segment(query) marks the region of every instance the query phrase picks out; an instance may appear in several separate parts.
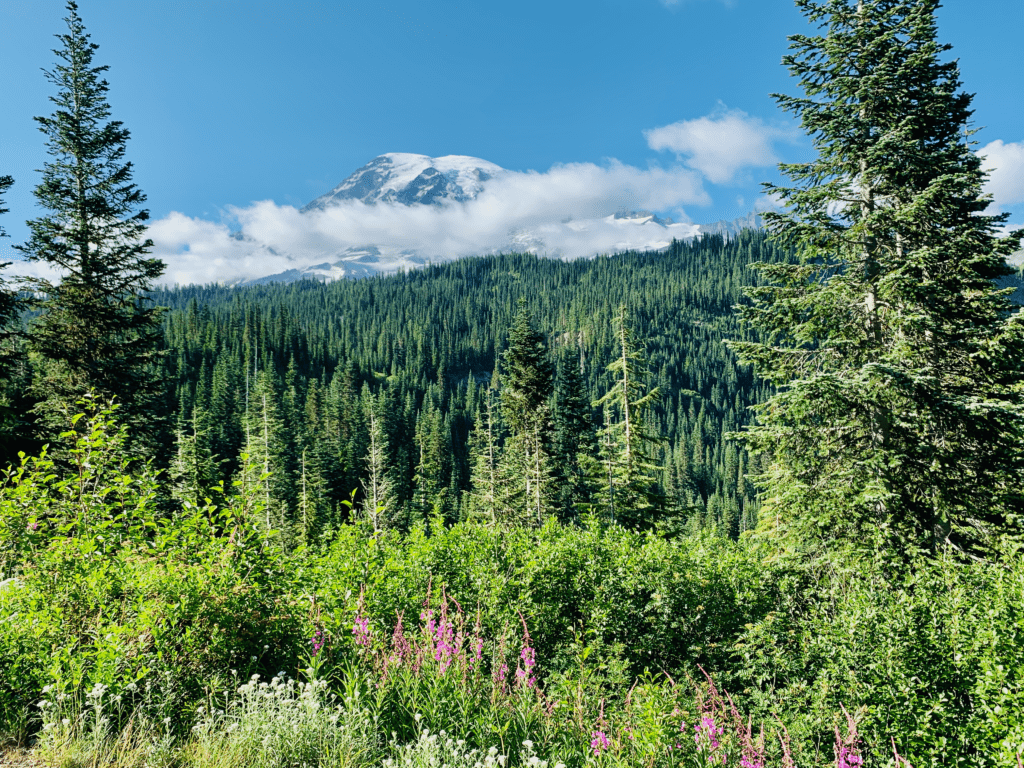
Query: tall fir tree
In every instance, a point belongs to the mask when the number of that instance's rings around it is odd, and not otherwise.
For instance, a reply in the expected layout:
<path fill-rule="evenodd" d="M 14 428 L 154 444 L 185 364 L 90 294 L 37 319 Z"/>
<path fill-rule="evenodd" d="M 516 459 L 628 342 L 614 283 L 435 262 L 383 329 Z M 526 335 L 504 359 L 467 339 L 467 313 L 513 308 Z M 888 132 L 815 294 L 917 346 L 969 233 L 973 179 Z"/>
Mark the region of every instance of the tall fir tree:
<path fill-rule="evenodd" d="M 31 400 L 27 399 L 24 385 L 31 375 L 24 356 L 23 334 L 18 320 L 24 305 L 16 287 L 10 285 L 4 276 L 0 274 L 0 467 L 17 460 L 17 452 L 30 448 L 29 436 L 33 430 L 31 422 L 26 418 L 25 411 L 31 404 Z M 13 177 L 0 175 L 0 215 L 8 212 L 3 197 L 14 183 Z M 0 238 L 9 237 L 0 223 Z M 0 263 L 0 271 L 4 270 L 11 262 Z"/>
<path fill-rule="evenodd" d="M 0 176 L 0 215 L 10 212 L 9 209 L 4 207 L 5 203 L 3 197 L 9 190 L 14 183 L 14 179 L 10 175 Z M 7 233 L 0 223 L 0 238 L 8 237 Z"/>
<path fill-rule="evenodd" d="M 591 485 L 587 476 L 596 454 L 597 443 L 592 419 L 590 399 L 586 395 L 582 355 L 569 353 L 562 356 L 559 363 L 555 391 L 553 415 L 554 437 L 554 452 L 559 490 L 559 510 L 564 520 L 574 519 L 580 512 L 589 508 L 593 502 Z"/>
<path fill-rule="evenodd" d="M 94 65 L 93 58 L 98 46 L 90 41 L 73 0 L 67 3 L 67 33 L 56 35 L 62 46 L 54 51 L 60 61 L 45 76 L 58 90 L 51 100 L 56 107 L 52 116 L 35 118 L 45 136 L 49 160 L 34 196 L 48 214 L 28 222 L 31 238 L 19 248 L 29 261 L 42 263 L 60 274 L 60 282 L 39 278 L 28 283 L 41 298 L 41 314 L 31 328 L 30 347 L 41 363 L 35 387 L 45 412 L 52 413 L 91 390 L 104 397 L 117 396 L 121 403 L 121 417 L 130 420 L 133 437 L 152 436 L 162 423 L 154 398 L 158 385 L 152 372 L 160 331 L 160 311 L 146 297 L 165 264 L 148 255 L 153 242 L 144 237 L 148 212 L 142 208 L 146 196 L 132 183 L 132 164 L 124 159 L 129 133 L 119 121 L 111 121 L 107 82 L 101 77 L 108 67 Z"/>
<path fill-rule="evenodd" d="M 13 352 L 11 345 L 12 341 L 18 334 L 14 333 L 11 328 L 19 310 L 19 301 L 17 291 L 9 286 L 4 276 L 0 274 L 0 380 L 7 377 L 12 360 Z M 0 176 L 0 216 L 8 212 L 3 197 L 14 183 L 13 177 L 8 176 Z M 9 237 L 0 223 L 0 238 Z M 10 262 L 0 263 L 0 272 L 9 266 Z"/>
<path fill-rule="evenodd" d="M 390 448 L 386 425 L 387 420 L 382 405 L 384 399 L 383 394 L 379 396 L 367 394 L 365 407 L 368 426 L 368 448 L 364 458 L 365 468 L 365 478 L 363 482 L 363 518 L 371 524 L 374 533 L 394 527 L 399 510 L 395 493 L 395 483 L 394 474 L 390 465 Z"/>
<path fill-rule="evenodd" d="M 469 460 L 471 465 L 469 498 L 467 512 L 467 519 L 494 526 L 502 519 L 502 497 L 500 467 L 502 462 L 500 409 L 495 404 L 493 387 L 489 386 L 485 388 L 483 405 L 478 412 L 469 444 Z"/>
<path fill-rule="evenodd" d="M 766 218 L 775 240 L 798 251 L 799 263 L 760 266 L 771 284 L 752 290 L 743 317 L 760 332 L 763 343 L 732 343 L 742 357 L 780 390 L 759 409 L 759 423 L 744 434 L 748 446 L 763 457 L 761 526 L 779 527 L 801 550 L 824 553 L 866 546 L 875 554 L 933 552 L 948 546 L 973 555 L 992 549 L 1004 535 L 1019 535 L 1024 498 L 1024 390 L 1024 325 L 994 281 L 1009 273 L 1004 257 L 1016 249 L 1022 233 L 998 237 L 1005 216 L 985 214 L 984 176 L 970 140 L 971 96 L 962 92 L 957 63 L 939 60 L 950 47 L 937 41 L 936 0 L 798 0 L 797 5 L 824 34 L 791 36 L 791 53 L 784 60 L 803 88 L 804 96 L 776 96 L 782 107 L 798 116 L 819 153 L 811 162 L 781 166 L 794 186 L 768 188 L 786 207 Z"/>
<path fill-rule="evenodd" d="M 612 388 L 593 405 L 604 409 L 605 419 L 601 443 L 602 463 L 601 482 L 606 499 L 603 505 L 613 521 L 632 527 L 650 527 L 664 507 L 664 499 L 659 488 L 658 477 L 662 470 L 654 461 L 652 449 L 660 440 L 650 424 L 650 410 L 659 397 L 658 387 L 650 389 L 646 381 L 648 374 L 646 357 L 632 331 L 625 306 L 620 304 L 614 323 L 618 354 L 606 368 L 615 376 Z"/>
<path fill-rule="evenodd" d="M 521 486 L 522 502 L 527 513 L 526 519 L 539 525 L 552 505 L 554 492 L 553 471 L 551 459 L 553 428 L 550 403 L 553 387 L 553 369 L 544 336 L 535 329 L 525 301 L 521 299 L 508 339 L 508 346 L 502 357 L 500 398 L 503 418 L 511 433 L 504 447 L 504 473 L 508 483 Z"/>

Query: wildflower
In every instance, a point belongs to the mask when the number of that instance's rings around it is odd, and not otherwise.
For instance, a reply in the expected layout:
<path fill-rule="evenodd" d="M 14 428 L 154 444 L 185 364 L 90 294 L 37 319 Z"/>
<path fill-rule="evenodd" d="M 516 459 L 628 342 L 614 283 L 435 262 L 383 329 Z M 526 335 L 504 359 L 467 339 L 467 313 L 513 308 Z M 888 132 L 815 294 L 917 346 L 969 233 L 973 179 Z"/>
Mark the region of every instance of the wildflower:
<path fill-rule="evenodd" d="M 367 648 L 371 645 L 371 632 L 369 627 L 368 618 L 357 614 L 353 627 L 352 632 L 355 637 L 357 645 Z"/>
<path fill-rule="evenodd" d="M 603 751 L 608 750 L 610 746 L 610 742 L 607 736 L 603 731 L 596 730 L 592 732 L 591 747 L 595 756 L 600 755 Z"/>
<path fill-rule="evenodd" d="M 323 647 L 325 643 L 325 636 L 319 627 L 317 627 L 314 632 L 310 640 L 313 653 L 313 658 L 316 658 Z"/>
<path fill-rule="evenodd" d="M 700 722 L 694 726 L 694 740 L 699 749 L 702 745 L 709 746 L 711 750 L 717 750 L 720 745 L 719 738 L 724 734 L 724 729 L 720 726 L 716 726 L 713 716 L 709 714 L 702 715 Z"/>
<path fill-rule="evenodd" d="M 26 531 L 31 532 L 38 530 L 38 523 L 34 521 L 29 523 L 26 527 Z"/>
<path fill-rule="evenodd" d="M 863 763 L 863 759 L 855 748 L 847 746 L 843 746 L 837 758 L 836 763 L 837 768 L 861 768 Z"/>

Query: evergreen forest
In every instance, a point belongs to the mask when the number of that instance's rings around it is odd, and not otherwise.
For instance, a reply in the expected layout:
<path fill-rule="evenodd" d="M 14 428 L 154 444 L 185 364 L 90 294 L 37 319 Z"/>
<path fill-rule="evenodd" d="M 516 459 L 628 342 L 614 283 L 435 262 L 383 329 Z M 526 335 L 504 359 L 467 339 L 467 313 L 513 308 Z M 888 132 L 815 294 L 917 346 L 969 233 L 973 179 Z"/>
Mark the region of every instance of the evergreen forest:
<path fill-rule="evenodd" d="M 981 161 L 971 148 L 971 102 L 936 25 L 937 0 L 795 0 L 821 34 L 792 36 L 785 60 L 801 95 L 776 95 L 814 144 L 813 160 L 780 166 L 790 186 L 765 186 L 782 207 L 765 215 L 767 228 L 570 261 L 514 252 L 461 259 L 397 274 L 331 282 L 160 286 L 165 265 L 151 255 L 145 194 L 134 182 L 126 127 L 112 117 L 108 81 L 75 0 L 70 0 L 48 79 L 53 113 L 36 118 L 49 157 L 34 192 L 40 211 L 17 249 L 36 277 L 0 277 L 0 763 L 51 768 L 513 768 L 1024 767 L 1024 278 L 1011 264 L 1024 236 L 990 208 Z M 0 175 L 0 214 L 8 214 L 3 198 L 18 180 Z"/>
<path fill-rule="evenodd" d="M 713 236 L 654 253 L 632 253 L 568 262 L 517 254 L 463 260 L 395 276 L 325 284 L 311 281 L 244 288 L 186 287 L 154 294 L 155 302 L 167 307 L 162 379 L 170 383 L 167 408 L 175 428 L 169 478 L 198 501 L 217 484 L 238 477 L 242 452 L 273 477 L 268 497 L 276 527 L 290 541 L 310 541 L 348 522 L 373 496 L 372 482 L 388 484 L 381 527 L 406 532 L 438 515 L 448 524 L 469 520 L 540 524 L 552 517 L 569 524 L 590 513 L 643 529 L 661 526 L 672 532 L 705 530 L 734 539 L 756 526 L 757 504 L 747 452 L 725 437 L 751 420 L 750 406 L 764 398 L 765 388 L 722 342 L 749 337 L 732 310 L 755 275 L 749 264 L 786 258 L 760 232 L 749 231 L 730 243 Z M 648 467 L 636 479 L 652 496 L 642 513 L 629 503 L 609 496 L 608 470 L 622 449 L 621 438 L 606 429 L 624 419 L 620 402 L 599 403 L 622 375 L 608 368 L 623 354 L 617 329 L 622 322 L 631 334 L 628 351 L 641 356 L 635 371 L 639 388 L 659 395 L 635 415 L 644 423 Z M 542 426 L 541 504 L 528 511 L 524 457 L 516 453 L 515 430 L 502 408 L 512 387 L 528 387 Z M 526 364 L 544 373 L 535 381 L 505 363 L 517 343 L 517 322 L 529 328 L 536 358 Z M 501 480 L 500 499 L 482 502 L 487 451 Z M 366 458 L 375 439 L 383 441 L 379 468 Z"/>

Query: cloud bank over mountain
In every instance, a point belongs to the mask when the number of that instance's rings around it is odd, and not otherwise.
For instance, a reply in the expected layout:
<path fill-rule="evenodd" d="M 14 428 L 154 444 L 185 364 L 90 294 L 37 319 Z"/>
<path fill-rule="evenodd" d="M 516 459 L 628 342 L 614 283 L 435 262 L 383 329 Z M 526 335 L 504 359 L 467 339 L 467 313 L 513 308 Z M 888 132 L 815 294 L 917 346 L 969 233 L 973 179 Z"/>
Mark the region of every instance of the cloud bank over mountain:
<path fill-rule="evenodd" d="M 695 228 L 685 224 L 643 229 L 643 218 L 623 219 L 610 215 L 619 210 L 678 210 L 687 205 L 707 203 L 709 199 L 698 173 L 685 167 L 639 169 L 613 160 L 603 165 L 581 163 L 558 165 L 543 173 L 503 171 L 492 176 L 469 200 L 444 199 L 428 204 L 404 204 L 393 200 L 367 203 L 360 199 L 343 199 L 321 208 L 300 209 L 267 201 L 227 209 L 227 221 L 216 223 L 175 213 L 151 224 L 149 234 L 155 243 L 154 255 L 168 263 L 165 283 L 235 282 L 302 267 L 372 245 L 383 253 L 379 271 L 468 255 L 518 248 L 565 259 L 668 243 L 673 236 L 688 236 Z"/>
<path fill-rule="evenodd" d="M 481 159 L 463 156 L 431 157 L 395 153 L 376 158 L 326 194 L 301 209 L 268 201 L 227 208 L 220 223 L 174 213 L 151 224 L 154 254 L 168 264 L 162 283 L 237 283 L 285 274 L 295 277 L 304 274 L 325 278 L 372 274 L 495 251 L 522 250 L 559 258 L 578 258 L 630 249 L 657 248 L 700 232 L 685 209 L 711 203 L 705 184 L 729 186 L 751 168 L 766 168 L 780 161 L 775 145 L 798 140 L 793 128 L 769 123 L 725 106 L 712 114 L 644 131 L 650 149 L 676 154 L 674 165 L 640 168 L 619 162 L 558 164 L 544 172 L 507 170 Z M 994 208 L 1024 202 L 1024 144 L 998 140 L 978 150 L 990 175 L 986 188 L 994 197 Z M 778 209 L 780 200 L 762 197 L 753 202 L 756 211 Z M 639 211 L 671 211 L 682 223 L 661 219 Z"/>

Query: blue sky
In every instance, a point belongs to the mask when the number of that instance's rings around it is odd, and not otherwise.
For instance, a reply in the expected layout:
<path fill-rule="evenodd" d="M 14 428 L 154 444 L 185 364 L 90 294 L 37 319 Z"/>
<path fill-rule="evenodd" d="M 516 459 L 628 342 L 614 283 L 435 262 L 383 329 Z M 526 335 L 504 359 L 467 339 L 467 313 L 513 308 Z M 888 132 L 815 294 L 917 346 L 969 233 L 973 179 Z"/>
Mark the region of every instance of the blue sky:
<path fill-rule="evenodd" d="M 237 229 L 259 200 L 277 211 L 302 206 L 380 153 L 471 154 L 514 171 L 537 171 L 540 184 L 554 167 L 580 168 L 595 196 L 607 193 L 608 214 L 633 202 L 694 223 L 736 217 L 758 206 L 760 181 L 777 179 L 774 162 L 809 157 L 809 144 L 768 95 L 773 91 L 796 92 L 795 83 L 780 65 L 788 34 L 809 29 L 789 0 L 524 0 L 514 3 L 473 0 L 353 0 L 334 2 L 231 0 L 80 0 L 80 13 L 98 49 L 97 63 L 108 64 L 112 113 L 133 132 L 128 151 L 154 221 L 188 223 L 175 248 L 209 225 Z M 1024 133 L 1019 89 L 1024 71 L 1018 43 L 1024 12 L 1022 0 L 952 0 L 940 12 L 940 38 L 953 44 L 967 90 L 975 93 L 977 141 L 1001 161 L 993 191 L 1015 222 L 1024 222 Z M 13 238 L 0 244 L 0 258 L 27 234 L 23 221 L 38 214 L 30 194 L 46 156 L 32 116 L 49 113 L 51 88 L 39 70 L 53 65 L 54 34 L 63 30 L 61 0 L 0 0 L 0 172 L 16 177 L 2 224 Z M 649 178 L 657 194 L 643 189 Z"/>

